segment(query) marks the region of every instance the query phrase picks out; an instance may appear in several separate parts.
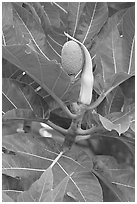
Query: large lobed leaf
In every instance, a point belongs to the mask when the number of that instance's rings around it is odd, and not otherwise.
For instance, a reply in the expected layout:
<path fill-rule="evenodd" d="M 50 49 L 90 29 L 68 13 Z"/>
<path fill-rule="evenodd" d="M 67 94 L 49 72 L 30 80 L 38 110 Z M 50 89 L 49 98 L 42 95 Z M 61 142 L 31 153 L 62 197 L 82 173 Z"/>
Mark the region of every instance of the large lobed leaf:
<path fill-rule="evenodd" d="M 99 36 L 100 39 L 97 45 L 96 54 L 96 61 L 97 67 L 95 73 L 95 79 L 97 83 L 97 84 L 96 88 L 98 92 L 102 92 L 104 90 L 114 86 L 115 87 L 133 75 L 134 75 L 134 71 L 135 67 L 134 62 L 134 43 L 135 39 L 134 38 L 135 26 L 134 17 L 135 13 L 134 12 L 134 7 L 130 7 L 132 8 L 125 9 L 124 11 L 122 10 L 111 17 L 109 18 L 107 23 L 104 27 L 102 31 L 102 35 Z"/>
<path fill-rule="evenodd" d="M 24 90 L 26 89 L 25 87 L 28 87 L 28 95 L 30 95 L 31 98 L 33 96 L 34 98 L 35 94 L 37 99 L 39 94 L 39 99 L 42 98 L 40 99 L 44 102 L 42 103 L 48 104 L 50 110 L 53 110 L 59 107 L 59 106 L 55 100 L 50 96 L 46 90 L 45 90 L 26 73 L 21 70 L 16 66 L 7 61 L 8 60 L 3 59 L 2 62 L 2 76 L 7 83 L 15 82 L 16 86 L 15 84 L 16 87 L 18 83 L 23 88 L 24 86 Z M 68 103 L 69 102 L 73 99 L 69 97 L 69 93 L 66 98 Z M 5 109 L 6 107 L 4 103 L 3 104 L 3 109 Z M 35 102 L 38 104 L 36 99 L 32 101 Z M 7 110 L 12 110 L 10 109 L 12 108 L 8 109 L 9 107 L 7 106 Z M 29 91 L 29 90 L 33 90 L 33 93 L 32 95 L 32 91 Z M 39 106 L 41 104 L 40 102 Z M 8 82 L 9 81 L 11 82 Z"/>
<path fill-rule="evenodd" d="M 40 24 L 33 18 L 34 27 L 31 22 L 28 22 L 25 18 L 29 15 L 28 19 L 32 19 L 33 16 L 25 9 L 24 9 L 15 3 L 13 7 L 11 5 L 12 11 L 13 21 L 13 25 L 9 25 L 3 26 L 3 57 L 24 71 L 36 81 L 43 88 L 51 95 L 55 95 L 66 101 L 70 100 L 70 93 L 73 87 L 72 99 L 76 100 L 78 96 L 79 91 L 79 87 L 78 83 L 72 84 L 69 76 L 62 69 L 60 64 L 56 61 L 50 60 L 48 55 L 46 54 L 45 50 L 48 52 L 45 47 L 43 51 L 43 47 L 45 45 L 46 39 L 42 45 L 38 38 L 42 39 L 41 38 L 41 32 L 43 36 L 43 32 Z M 51 59 L 55 59 L 54 57 Z"/>
<path fill-rule="evenodd" d="M 23 188 L 26 192 L 30 196 L 29 190 L 31 185 L 38 181 L 41 185 L 42 179 L 44 183 L 44 179 L 40 176 L 44 176 L 43 172 L 45 172 L 55 159 L 58 155 L 60 148 L 60 146 L 51 139 L 37 137 L 34 133 L 33 135 L 29 134 L 24 134 L 20 133 L 20 134 L 11 135 L 4 136 L 3 141 L 3 147 L 9 151 L 4 151 L 3 158 L 3 173 L 7 175 L 13 177 L 19 177 Z M 86 160 L 89 164 L 89 159 L 87 155 L 83 153 L 79 148 L 74 147 L 68 154 L 62 156 L 56 164 L 52 167 L 53 175 L 53 189 L 56 189 L 57 185 L 67 176 L 69 176 L 69 180 L 66 189 L 65 194 L 73 195 L 77 201 L 102 201 L 102 193 L 100 185 L 96 177 L 92 174 L 90 172 L 91 165 L 85 166 Z M 62 185 L 56 190 L 56 194 L 63 184 L 59 184 Z"/>
<path fill-rule="evenodd" d="M 4 57 L 24 71 L 26 71 L 38 83 L 43 86 L 43 77 L 47 82 L 46 87 L 43 87 L 48 92 L 54 91 L 57 96 L 61 97 L 60 92 L 64 93 L 68 92 L 65 98 L 61 98 L 66 101 L 70 100 L 70 94 L 71 92 L 71 99 L 73 95 L 75 101 L 77 99 L 79 91 L 79 84 L 73 85 L 73 91 L 67 91 L 72 90 L 69 77 L 68 78 L 57 63 L 48 61 L 48 59 L 55 59 L 60 63 L 60 55 L 63 44 L 65 43 L 67 39 L 64 34 L 64 31 L 68 32 L 78 39 L 82 42 L 86 41 L 87 44 L 99 31 L 104 24 L 107 18 L 108 12 L 106 3 L 66 3 L 46 3 L 27 3 L 23 5 L 15 3 L 7 5 L 11 8 L 11 15 L 13 20 L 10 26 L 3 24 L 3 57 Z M 57 91 L 54 90 L 54 86 L 58 87 Z M 6 11 L 6 6 L 4 3 L 3 7 Z M 52 90 L 47 90 L 50 87 L 52 86 Z M 42 70 L 46 67 L 45 71 Z M 23 59 L 25 58 L 25 64 Z M 31 66 L 33 69 L 32 71 Z M 62 86 L 58 85 L 61 84 Z"/>

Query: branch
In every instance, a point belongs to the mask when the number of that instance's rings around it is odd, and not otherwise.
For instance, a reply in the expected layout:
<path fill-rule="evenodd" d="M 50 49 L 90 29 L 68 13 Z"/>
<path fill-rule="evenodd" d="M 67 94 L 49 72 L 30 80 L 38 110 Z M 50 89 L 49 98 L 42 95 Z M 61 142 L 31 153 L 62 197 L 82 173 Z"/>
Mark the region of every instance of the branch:
<path fill-rule="evenodd" d="M 50 121 L 48 120 L 49 121 L 44 122 L 55 130 L 64 135 L 68 134 L 68 130 L 61 127 L 57 125 L 56 125 Z"/>

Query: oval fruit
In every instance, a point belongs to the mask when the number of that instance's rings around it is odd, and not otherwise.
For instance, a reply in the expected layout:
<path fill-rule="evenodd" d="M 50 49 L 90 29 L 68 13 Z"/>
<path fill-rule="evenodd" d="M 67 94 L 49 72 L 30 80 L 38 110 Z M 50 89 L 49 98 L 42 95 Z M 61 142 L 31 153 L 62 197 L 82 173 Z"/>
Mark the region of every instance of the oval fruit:
<path fill-rule="evenodd" d="M 83 51 L 84 58 L 85 62 L 84 60 L 84 65 L 82 69 L 81 78 L 81 87 L 79 97 L 79 102 L 86 105 L 90 105 L 92 98 L 92 94 L 94 82 L 93 69 L 92 60 L 89 52 L 85 46 L 80 42 L 72 37 L 68 34 L 66 33 L 65 35 L 76 42 L 76 43 L 80 44 L 81 48 Z"/>
<path fill-rule="evenodd" d="M 71 74 L 76 74 L 82 69 L 84 62 L 84 57 L 83 52 L 79 44 L 76 42 L 72 40 L 67 42 L 66 42 L 63 47 L 62 49 L 61 56 L 61 60 L 63 69 L 70 75 Z"/>

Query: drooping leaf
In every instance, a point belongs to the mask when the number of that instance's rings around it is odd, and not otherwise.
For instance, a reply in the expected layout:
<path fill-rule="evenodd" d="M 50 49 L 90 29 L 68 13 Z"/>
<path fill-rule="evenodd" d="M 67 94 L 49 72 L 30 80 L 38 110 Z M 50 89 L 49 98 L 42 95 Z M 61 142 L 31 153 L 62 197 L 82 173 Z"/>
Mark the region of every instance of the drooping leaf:
<path fill-rule="evenodd" d="M 99 117 L 102 124 L 106 129 L 110 131 L 114 129 L 115 130 L 120 134 L 125 132 L 129 129 L 131 121 L 133 117 L 135 109 L 134 111 L 134 105 L 132 106 L 128 109 L 123 112 L 114 112 L 116 113 L 109 114 L 105 117 L 102 117 L 100 114 Z"/>
<path fill-rule="evenodd" d="M 99 114 L 100 121 L 101 121 L 103 126 L 108 130 L 110 131 L 114 129 L 115 130 L 118 132 L 120 132 L 120 124 L 114 124 L 109 120 L 107 118 L 103 117 L 100 115 Z"/>

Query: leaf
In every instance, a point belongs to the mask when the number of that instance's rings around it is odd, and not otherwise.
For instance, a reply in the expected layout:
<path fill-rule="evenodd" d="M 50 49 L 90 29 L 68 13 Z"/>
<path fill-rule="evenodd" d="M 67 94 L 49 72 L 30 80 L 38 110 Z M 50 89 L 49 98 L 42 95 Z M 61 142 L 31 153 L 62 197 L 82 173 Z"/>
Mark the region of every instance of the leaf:
<path fill-rule="evenodd" d="M 101 104 L 97 107 L 97 111 L 100 115 L 104 116 L 114 112 L 120 112 L 122 107 L 123 107 L 124 103 L 124 97 L 123 93 L 120 88 L 119 86 L 117 87 L 108 94 Z"/>
<path fill-rule="evenodd" d="M 107 95 L 107 100 L 108 104 L 106 105 L 108 105 L 107 110 L 107 114 L 115 112 L 120 112 L 124 102 L 124 97 L 122 93 L 120 88 L 118 87 L 116 88 L 111 92 L 109 92 L 111 93 Z"/>
<path fill-rule="evenodd" d="M 118 10 L 119 10 L 130 7 L 134 5 L 134 2 L 108 2 L 108 6 L 113 9 Z"/>
<path fill-rule="evenodd" d="M 45 104 L 47 102 L 48 105 L 50 110 L 53 110 L 58 108 L 59 106 L 55 100 L 50 96 L 49 95 L 44 89 L 29 76 L 28 75 L 27 73 L 22 71 L 17 67 L 9 62 L 3 58 L 2 63 L 2 77 L 8 79 L 6 78 L 11 78 L 8 80 L 14 79 L 12 80 L 18 81 L 18 83 L 24 84 L 34 90 L 36 94 L 37 94 L 43 98 L 42 100 L 43 100 Z M 5 106 L 7 105 L 4 105 L 7 101 L 8 104 L 8 100 L 5 99 L 3 95 L 4 100 L 6 101 L 3 103 L 3 110 Z M 45 98 L 45 100 L 44 101 L 43 99 Z M 12 109 L 11 107 L 10 109 Z M 10 106 L 10 103 L 9 104 Z M 14 106 L 13 107 L 14 109 Z"/>
<path fill-rule="evenodd" d="M 32 2 L 31 4 L 35 10 L 40 19 L 41 26 L 44 32 L 46 38 L 45 39 L 47 45 L 46 48 L 45 52 L 49 59 L 56 59 L 59 63 L 61 60 L 61 53 L 62 45 L 55 39 L 57 38 L 58 40 L 58 36 L 57 33 L 54 32 L 52 26 L 56 24 L 60 24 L 60 20 L 59 16 L 58 11 L 56 8 L 55 10 L 55 6 L 49 2 L 44 3 L 46 4 L 41 5 L 41 3 L 36 2 Z M 54 17 L 53 19 L 53 15 L 54 13 Z"/>
<path fill-rule="evenodd" d="M 28 85 L 24 83 L 19 82 L 15 80 L 5 78 L 2 83 L 3 87 L 3 112 L 5 113 L 10 110 L 17 109 L 28 109 L 32 111 L 34 115 L 33 116 L 41 118 L 45 118 L 46 114 L 48 111 L 48 106 L 46 102 Z M 18 113 L 19 115 L 19 110 L 17 114 L 17 110 L 14 110 L 14 114 L 17 116 Z M 12 113 L 13 115 L 13 112 Z M 21 115 L 21 112 L 20 113 Z"/>
<path fill-rule="evenodd" d="M 114 184 L 117 184 L 118 188 L 121 190 L 128 201 L 129 202 L 135 202 L 135 188 L 134 183 L 135 177 L 134 179 L 134 174 L 130 172 L 130 173 L 128 172 L 126 173 L 125 174 L 120 176 L 120 175 L 117 176 L 116 181 L 113 181 Z"/>
<path fill-rule="evenodd" d="M 132 120 L 130 124 L 130 128 L 133 129 L 131 130 L 135 132 L 135 120 Z"/>
<path fill-rule="evenodd" d="M 69 3 L 69 6 L 68 11 L 70 15 L 68 19 L 69 22 L 70 20 L 70 35 L 71 35 L 76 38 L 81 42 L 84 43 L 89 44 L 91 40 L 100 30 L 103 25 L 107 19 L 108 15 L 108 10 L 107 5 L 106 3 L 98 2 L 90 2 L 82 3 L 84 2 L 80 2 L 76 3 Z"/>
<path fill-rule="evenodd" d="M 6 193 L 4 194 L 7 194 L 13 201 L 11 202 L 17 202 L 17 196 L 23 191 L 20 191 L 16 190 L 18 191 L 10 190 L 4 190 L 2 191 Z"/>
<path fill-rule="evenodd" d="M 34 114 L 34 112 L 29 109 L 14 109 L 10 111 L 7 111 L 3 116 L 3 121 L 5 122 L 9 120 L 17 120 L 15 121 L 19 120 L 24 121 L 28 121 L 33 122 L 31 121 L 45 122 L 45 119 L 39 118 Z"/>
<path fill-rule="evenodd" d="M 29 190 L 22 193 L 18 196 L 18 202 L 43 202 L 45 197 L 45 194 L 52 189 L 53 185 L 53 177 L 52 168 L 49 167 L 41 176 L 38 180 L 33 183 Z"/>
<path fill-rule="evenodd" d="M 110 178 L 110 182 L 111 180 L 112 184 L 115 184 L 118 189 L 119 192 L 120 190 L 121 195 L 123 195 L 124 196 L 126 201 L 131 202 L 131 201 L 134 202 L 134 194 L 135 196 L 134 187 L 134 171 L 131 167 L 127 166 L 122 166 L 122 165 L 117 163 L 117 162 L 113 157 L 109 156 L 101 155 L 103 156 L 97 156 L 93 159 L 95 159 L 95 167 L 97 172 L 102 175 L 106 178 Z"/>
<path fill-rule="evenodd" d="M 59 64 L 56 63 L 52 61 L 47 61 L 45 57 L 44 56 L 35 54 L 34 52 L 29 54 L 25 54 L 25 49 L 26 51 L 27 47 L 22 45 L 20 46 L 12 45 L 14 46 L 7 46 L 2 48 L 4 48 L 3 53 L 4 57 L 8 59 L 9 61 L 17 66 L 24 71 L 26 71 L 30 77 L 31 77 L 43 88 L 53 97 L 57 96 L 60 98 L 65 100 L 65 101 L 69 99 L 70 101 L 70 96 L 69 96 L 71 93 L 72 100 L 76 100 L 77 97 L 78 99 L 79 87 L 79 82 L 73 85 L 70 80 L 69 76 L 66 75 L 64 71 L 60 68 Z M 13 54 L 14 56 L 16 58 L 13 58 Z M 19 62 L 18 60 L 19 57 Z"/>
<path fill-rule="evenodd" d="M 2 192 L 2 202 L 14 202 L 12 198 L 11 198 L 4 192 Z"/>
<path fill-rule="evenodd" d="M 127 110 L 124 111 L 126 112 L 117 112 L 110 114 L 105 117 L 102 117 L 100 114 L 99 117 L 101 122 L 106 129 L 110 131 L 114 129 L 115 130 L 119 133 L 119 135 L 122 133 L 126 132 L 129 128 L 130 127 L 130 123 L 132 119 L 134 112 L 134 105 L 132 106 Z"/>
<path fill-rule="evenodd" d="M 13 18 L 12 7 L 10 2 L 3 2 L 2 5 L 2 26 L 5 30 L 6 29 L 11 26 L 13 25 Z"/>
<path fill-rule="evenodd" d="M 17 176 L 21 179 L 24 190 L 27 191 L 34 182 L 39 179 L 42 174 L 53 162 L 59 153 L 60 145 L 52 139 L 48 138 L 43 138 L 36 135 L 26 134 L 20 133 L 22 134 L 17 134 L 8 136 L 4 136 L 3 141 L 3 147 L 10 151 L 14 151 L 14 155 L 3 153 L 3 173 L 10 176 Z M 81 150 L 75 147 L 67 153 L 60 158 L 57 162 L 52 168 L 54 180 L 53 189 L 67 176 L 70 175 L 70 181 L 66 188 L 66 192 L 70 192 L 76 197 L 78 201 L 102 201 L 102 192 L 101 187 L 96 177 L 89 172 L 91 168 L 91 161 L 87 155 Z M 86 163 L 87 161 L 87 168 L 85 168 Z"/>
<path fill-rule="evenodd" d="M 124 16 L 123 17 L 121 22 L 120 23 L 122 28 L 123 40 L 123 50 L 125 57 L 125 70 L 127 67 L 127 73 L 130 74 L 134 72 L 135 66 L 135 34 L 135 6 L 133 6 L 129 8 L 128 9 Z"/>
<path fill-rule="evenodd" d="M 130 103 L 128 104 L 136 102 L 135 101 L 135 76 L 133 76 L 131 77 L 120 85 L 120 87 L 124 95 L 126 101 L 124 101 L 128 103 L 126 104 Z"/>
<path fill-rule="evenodd" d="M 52 192 L 53 196 L 53 198 L 52 202 L 63 202 L 64 195 L 68 184 L 69 178 L 70 180 L 69 176 L 67 176 L 55 187 L 57 188 L 54 188 Z"/>
<path fill-rule="evenodd" d="M 4 32 L 4 36 L 6 44 L 3 45 L 3 57 L 7 59 L 9 61 L 14 64 L 22 70 L 27 72 L 27 74 L 47 91 L 50 96 L 51 94 L 54 99 L 55 95 L 62 99 L 63 99 L 68 102 L 68 96 L 70 101 L 70 92 L 72 93 L 73 99 L 78 97 L 79 89 L 80 86 L 79 83 L 74 84 L 71 84 L 71 80 L 69 76 L 65 73 L 61 67 L 61 65 L 54 60 L 50 60 L 46 54 L 43 51 L 41 47 L 37 41 L 37 38 L 31 30 L 27 26 L 24 21 L 24 15 L 26 11 L 22 10 L 24 8 L 22 8 L 14 3 L 14 7 L 16 7 L 17 11 L 14 9 L 15 18 L 13 31 L 10 36 L 5 33 Z M 40 24 L 37 29 L 41 29 Z M 27 12 L 26 16 L 31 14 Z M 75 92 L 73 95 L 73 91 Z"/>
<path fill-rule="evenodd" d="M 124 71 L 122 61 L 122 48 L 121 43 L 122 43 L 119 35 L 118 30 L 115 26 L 111 31 L 108 37 L 102 41 L 102 43 L 98 46 L 101 46 L 101 49 L 99 49 L 100 59 L 102 65 L 103 71 L 104 82 L 107 83 L 108 80 L 111 80 L 112 76 L 117 73 L 119 72 L 123 72 Z"/>
<path fill-rule="evenodd" d="M 29 7 L 29 9 L 33 10 L 33 13 L 31 13 L 28 10 L 21 7 L 17 4 L 16 3 L 12 3 L 14 12 L 15 12 L 16 16 L 17 19 L 18 17 L 23 24 L 24 24 L 24 28 L 29 31 L 29 33 L 31 37 L 30 39 L 33 38 L 36 42 L 39 47 L 46 56 L 50 59 L 55 59 L 58 61 L 60 61 L 60 57 L 59 53 L 56 52 L 49 43 L 48 41 L 48 37 L 46 34 L 51 31 L 51 26 L 48 18 L 43 8 L 40 3 L 37 2 L 31 3 L 33 5 L 27 4 Z M 35 16 L 34 14 L 35 11 Z M 37 14 L 37 19 L 36 17 Z"/>
<path fill-rule="evenodd" d="M 53 192 L 51 188 L 51 191 L 49 191 L 45 194 L 44 201 L 45 202 L 52 202 L 53 198 Z"/>
<path fill-rule="evenodd" d="M 107 87 L 115 87 L 121 83 L 128 78 L 128 74 L 130 76 L 134 75 L 134 57 L 132 57 L 134 54 L 134 21 L 132 18 L 134 18 L 134 11 L 130 23 L 129 20 L 127 25 L 126 15 L 130 20 L 130 9 L 132 8 L 128 8 L 123 14 L 123 10 L 122 13 L 121 19 L 117 20 L 118 18 L 117 13 L 109 19 L 107 24 L 106 25 L 106 29 L 104 32 L 104 37 L 101 38 L 99 42 L 96 49 L 96 62 L 97 66 L 96 71 L 96 76 L 97 84 L 101 85 L 100 91 L 103 92 L 101 91 L 109 88 Z M 132 28 L 130 33 L 129 34 L 130 38 L 128 40 L 126 35 L 124 35 L 124 31 L 122 29 L 122 35 L 119 30 L 119 26 L 121 22 L 123 23 L 122 27 L 126 24 L 126 30 L 130 30 L 130 24 L 132 24 Z M 123 79 L 120 83 L 120 81 L 121 75 Z M 97 78 L 98 74 L 100 77 Z M 129 46 L 126 46 L 127 44 L 128 43 Z M 132 63 L 133 65 L 131 69 L 131 67 Z M 116 83 L 117 79 L 118 77 L 118 83 L 117 81 Z M 97 79 L 101 79 L 100 81 Z M 119 77 L 120 74 L 120 79 Z M 125 75 L 125 79 L 124 78 Z"/>
<path fill-rule="evenodd" d="M 120 132 L 120 124 L 114 124 L 109 120 L 107 118 L 103 117 L 100 115 L 99 116 L 100 120 L 102 124 L 106 129 L 110 131 L 114 129 L 115 130 L 118 132 Z"/>
<path fill-rule="evenodd" d="M 78 172 L 76 173 L 75 173 L 73 177 L 72 177 L 77 186 L 77 189 L 73 187 L 75 186 L 71 184 L 68 188 L 67 190 L 73 194 L 76 199 L 77 200 L 87 202 L 97 202 L 98 199 L 101 203 L 103 200 L 102 193 L 102 189 L 98 187 L 97 180 L 98 182 L 97 178 L 92 175 L 88 172 Z M 92 177 L 92 181 L 91 182 L 91 178 L 90 180 L 91 176 Z M 81 196 L 81 200 L 80 198 Z"/>
<path fill-rule="evenodd" d="M 85 2 L 69 2 L 67 7 L 68 15 L 68 30 L 71 36 L 74 37 L 75 37 L 76 31 L 79 27 L 79 24 L 82 13 L 84 8 L 86 4 Z"/>
<path fill-rule="evenodd" d="M 51 25 L 54 29 L 55 26 L 55 28 L 59 28 L 61 23 L 59 12 L 59 11 L 54 3 L 48 2 L 41 2 L 41 4 L 44 8 L 45 12 L 47 15 L 50 21 Z"/>
<path fill-rule="evenodd" d="M 22 71 L 17 68 L 19 67 L 17 67 L 6 60 L 7 59 L 2 58 L 2 76 L 3 78 L 7 78 L 12 77 L 10 78 L 14 77 L 15 74 L 16 76 L 17 72 L 19 76 L 22 72 Z"/>

